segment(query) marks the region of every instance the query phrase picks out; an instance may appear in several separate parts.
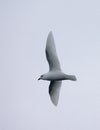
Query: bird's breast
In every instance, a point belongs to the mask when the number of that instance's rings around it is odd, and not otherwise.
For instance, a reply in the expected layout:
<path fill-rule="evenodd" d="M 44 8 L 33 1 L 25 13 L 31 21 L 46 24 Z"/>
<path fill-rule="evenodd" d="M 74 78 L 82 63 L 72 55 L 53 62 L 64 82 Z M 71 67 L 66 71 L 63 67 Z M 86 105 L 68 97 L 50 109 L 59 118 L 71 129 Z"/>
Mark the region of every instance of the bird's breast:
<path fill-rule="evenodd" d="M 61 80 L 65 80 L 66 79 L 65 74 L 61 72 L 55 72 L 57 71 L 53 72 L 50 72 L 46 74 L 46 80 L 50 80 L 48 81 L 55 80 L 56 81 Z"/>

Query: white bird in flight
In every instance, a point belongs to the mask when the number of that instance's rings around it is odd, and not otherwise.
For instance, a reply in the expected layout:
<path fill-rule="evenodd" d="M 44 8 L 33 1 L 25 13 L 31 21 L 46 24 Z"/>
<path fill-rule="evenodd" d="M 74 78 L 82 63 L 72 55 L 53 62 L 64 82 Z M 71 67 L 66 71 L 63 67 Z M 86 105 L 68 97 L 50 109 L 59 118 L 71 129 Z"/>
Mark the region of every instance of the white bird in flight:
<path fill-rule="evenodd" d="M 59 60 L 57 56 L 56 49 L 53 36 L 52 32 L 49 32 L 47 39 L 46 47 L 45 52 L 46 52 L 46 56 L 49 66 L 49 72 L 40 76 L 41 77 L 37 80 L 46 80 L 50 81 L 49 90 L 49 94 L 52 102 L 56 107 L 58 103 L 60 90 L 61 86 L 62 80 L 70 80 L 75 81 L 77 80 L 75 76 L 73 75 L 68 75 L 62 72 Z"/>

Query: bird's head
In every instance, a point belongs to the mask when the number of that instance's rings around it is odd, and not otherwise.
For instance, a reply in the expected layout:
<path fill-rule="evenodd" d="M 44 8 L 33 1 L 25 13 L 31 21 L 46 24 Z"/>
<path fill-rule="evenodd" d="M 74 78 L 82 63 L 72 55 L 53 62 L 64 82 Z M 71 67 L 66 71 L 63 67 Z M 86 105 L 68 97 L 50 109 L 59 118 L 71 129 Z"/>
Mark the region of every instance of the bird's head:
<path fill-rule="evenodd" d="M 44 80 L 45 76 L 43 75 L 41 75 L 39 79 L 38 77 L 38 80 Z"/>

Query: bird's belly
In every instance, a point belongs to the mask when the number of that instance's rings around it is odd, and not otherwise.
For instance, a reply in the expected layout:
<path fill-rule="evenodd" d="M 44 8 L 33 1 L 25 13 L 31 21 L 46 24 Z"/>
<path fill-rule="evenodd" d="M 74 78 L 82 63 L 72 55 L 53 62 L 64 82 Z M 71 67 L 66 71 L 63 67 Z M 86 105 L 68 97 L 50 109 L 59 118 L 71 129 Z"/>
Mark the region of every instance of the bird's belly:
<path fill-rule="evenodd" d="M 58 81 L 61 80 L 65 80 L 65 75 L 64 74 L 60 72 L 61 73 L 57 72 L 53 73 L 53 72 L 49 74 L 48 75 L 47 80 L 51 81 L 52 80 Z"/>

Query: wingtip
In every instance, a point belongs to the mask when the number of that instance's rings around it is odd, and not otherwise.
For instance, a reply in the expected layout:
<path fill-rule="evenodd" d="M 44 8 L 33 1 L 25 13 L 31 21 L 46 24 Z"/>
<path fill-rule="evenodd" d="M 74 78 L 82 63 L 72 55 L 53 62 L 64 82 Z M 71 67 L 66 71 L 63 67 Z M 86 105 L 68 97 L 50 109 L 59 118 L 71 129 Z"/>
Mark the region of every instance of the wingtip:
<path fill-rule="evenodd" d="M 51 30 L 48 34 L 47 41 L 51 40 L 53 38 L 53 34 Z"/>
<path fill-rule="evenodd" d="M 58 104 L 55 104 L 53 103 L 56 108 Z"/>
<path fill-rule="evenodd" d="M 58 103 L 59 102 L 55 102 L 51 99 L 52 102 L 55 107 L 57 107 Z"/>
<path fill-rule="evenodd" d="M 51 103 L 52 101 L 53 105 L 57 107 L 58 103 L 58 101 L 55 101 L 51 96 L 50 94 Z"/>
<path fill-rule="evenodd" d="M 51 30 L 48 35 L 53 35 L 53 32 Z"/>

